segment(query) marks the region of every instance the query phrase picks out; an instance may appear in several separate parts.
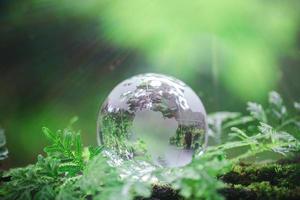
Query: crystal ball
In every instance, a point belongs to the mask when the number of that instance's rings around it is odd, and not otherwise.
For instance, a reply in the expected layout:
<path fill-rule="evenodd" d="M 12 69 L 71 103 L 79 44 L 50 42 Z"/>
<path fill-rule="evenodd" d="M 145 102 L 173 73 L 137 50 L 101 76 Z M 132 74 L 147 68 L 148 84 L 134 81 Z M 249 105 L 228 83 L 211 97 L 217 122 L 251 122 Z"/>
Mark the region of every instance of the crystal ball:
<path fill-rule="evenodd" d="M 130 159 L 140 156 L 149 158 L 151 162 L 157 165 L 165 167 L 176 167 L 183 166 L 190 163 L 195 152 L 203 152 L 207 138 L 206 132 L 207 128 L 206 111 L 200 99 L 197 95 L 191 88 L 181 81 L 173 77 L 159 74 L 148 73 L 146 74 L 137 75 L 125 80 L 119 84 L 113 89 L 100 108 L 97 123 L 97 129 L 98 143 L 109 149 L 113 150 L 123 158 Z"/>

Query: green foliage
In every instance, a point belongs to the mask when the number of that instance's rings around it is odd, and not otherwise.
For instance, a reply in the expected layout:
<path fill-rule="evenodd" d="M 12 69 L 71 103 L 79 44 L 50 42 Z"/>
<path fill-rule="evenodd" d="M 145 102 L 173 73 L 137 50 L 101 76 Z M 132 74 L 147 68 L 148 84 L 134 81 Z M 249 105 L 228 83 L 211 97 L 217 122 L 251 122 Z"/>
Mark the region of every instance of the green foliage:
<path fill-rule="evenodd" d="M 80 199 L 85 199 L 91 196 L 95 199 L 107 199 L 112 200 L 119 199 L 130 200 L 137 196 L 149 196 L 151 188 L 149 184 L 140 184 L 140 181 L 131 179 L 122 180 L 120 176 L 120 171 L 109 164 L 107 157 L 103 152 L 101 147 L 93 147 L 83 148 L 79 132 L 75 132 L 70 126 L 62 131 L 53 132 L 47 128 L 42 129 L 47 138 L 50 140 L 51 144 L 43 149 L 47 154 L 46 158 L 40 155 L 36 164 L 21 168 L 13 169 L 4 173 L 1 180 L 5 180 L 0 191 L 0 198 L 5 200 L 18 199 L 28 199 L 40 200 L 55 199 L 59 200 Z"/>
<path fill-rule="evenodd" d="M 160 179 L 164 181 L 170 185 L 173 189 L 178 190 L 180 195 L 189 200 L 204 199 L 223 199 L 216 191 L 225 186 L 222 182 L 217 179 L 217 175 L 225 172 L 231 169 L 231 162 L 225 158 L 224 154 L 219 152 L 215 153 L 209 153 L 209 154 L 194 158 L 191 164 L 185 167 L 181 168 L 172 169 L 168 171 L 164 170 L 158 172 Z"/>
<path fill-rule="evenodd" d="M 4 134 L 4 130 L 0 128 L 0 160 L 2 160 L 6 158 L 7 158 L 8 154 L 8 151 L 6 147 L 5 148 L 6 142 L 6 138 Z"/>
<path fill-rule="evenodd" d="M 53 132 L 47 128 L 43 128 L 44 133 L 51 143 L 43 150 L 47 153 L 47 157 L 39 156 L 36 164 L 21 168 L 13 169 L 3 174 L 1 180 L 0 199 L 41 199 L 46 200 L 51 199 L 64 200 L 69 199 L 73 200 L 83 199 L 132 200 L 138 197 L 150 197 L 152 187 L 167 187 L 177 192 L 183 198 L 188 200 L 207 199 L 224 199 L 218 191 L 227 186 L 218 177 L 224 174 L 236 173 L 243 178 L 249 174 L 248 179 L 255 181 L 251 175 L 258 173 L 253 169 L 244 169 L 238 168 L 238 164 L 262 153 L 269 152 L 283 156 L 300 152 L 300 143 L 295 134 L 299 133 L 299 115 L 293 116 L 287 110 L 279 94 L 271 91 L 269 101 L 269 106 L 265 108 L 257 103 L 248 103 L 248 109 L 250 115 L 243 116 L 239 113 L 221 112 L 209 116 L 209 132 L 211 136 L 220 137 L 224 134 L 228 134 L 231 140 L 207 148 L 205 152 L 197 152 L 189 165 L 178 168 L 159 168 L 155 166 L 146 158 L 138 158 L 130 160 L 123 160 L 116 153 L 101 147 L 90 147 L 84 148 L 80 136 L 80 132 L 74 131 L 71 125 L 62 131 Z M 268 182 L 246 185 L 248 191 L 259 191 L 261 196 L 265 198 L 266 194 L 261 192 L 262 188 L 275 193 L 280 196 L 286 192 L 287 188 L 271 187 Z M 294 165 L 289 168 L 277 166 L 272 168 L 277 174 L 277 179 L 288 187 L 288 183 L 283 180 L 285 171 L 294 171 L 299 174 Z M 242 153 L 230 157 L 230 152 L 240 148 L 246 148 Z M 239 182 L 232 190 L 240 190 Z M 295 103 L 296 111 L 300 105 Z M 288 178 L 291 182 L 296 180 Z M 264 172 L 260 171 L 262 177 Z"/>
<path fill-rule="evenodd" d="M 83 171 L 81 176 L 77 177 L 77 180 L 70 184 L 66 184 L 59 192 L 59 199 L 67 199 L 71 198 L 75 199 L 86 198 L 91 195 L 95 199 L 104 199 L 113 200 L 118 199 L 131 200 L 137 195 L 150 196 L 150 188 L 142 187 L 145 185 L 139 183 L 139 181 L 125 181 L 120 178 L 117 168 L 112 167 L 108 164 L 107 159 L 102 155 L 100 154 L 97 156 L 88 163 Z"/>
<path fill-rule="evenodd" d="M 277 93 L 277 92 L 273 91 L 269 93 L 269 104 L 266 109 L 265 107 L 264 109 L 262 105 L 255 103 L 249 103 L 248 105 L 248 109 L 250 112 L 252 117 L 257 120 L 264 123 L 267 123 L 272 126 L 277 130 L 283 130 L 283 129 L 292 131 L 292 133 L 295 132 L 299 131 L 300 126 L 299 123 L 299 119 L 300 121 L 299 115 L 293 116 L 289 115 L 289 114 L 281 96 Z M 298 103 L 295 102 L 294 105 L 295 109 L 298 110 L 297 107 Z"/>
<path fill-rule="evenodd" d="M 220 142 L 224 143 L 228 142 L 228 138 L 237 137 L 241 137 L 241 131 L 245 132 L 249 136 L 253 136 L 258 134 L 262 134 L 262 130 L 270 128 L 277 133 L 274 135 L 290 135 L 295 137 L 299 137 L 300 123 L 299 125 L 300 118 L 299 114 L 293 115 L 292 112 L 289 113 L 280 95 L 276 92 L 273 91 L 269 93 L 269 102 L 266 107 L 254 102 L 248 102 L 247 106 L 247 110 L 250 115 L 243 116 L 239 113 L 225 112 L 221 112 L 210 114 L 208 121 L 210 130 L 209 130 L 212 140 L 216 140 Z M 294 106 L 297 112 L 297 103 L 295 103 Z M 238 132 L 240 134 L 234 134 Z"/>
<path fill-rule="evenodd" d="M 54 156 L 59 159 L 65 164 L 60 167 L 61 172 L 62 171 L 67 172 L 73 175 L 77 173 L 83 169 L 84 165 L 83 150 L 83 146 L 81 141 L 80 134 L 79 132 L 74 133 L 69 129 L 65 129 L 63 132 L 59 130 L 55 133 L 54 133 L 47 128 L 43 126 L 43 132 L 52 143 L 52 145 L 45 147 L 44 150 L 49 156 Z"/>
<path fill-rule="evenodd" d="M 262 105 L 259 104 L 254 102 L 248 102 L 248 106 L 247 109 L 250 113 L 253 118 L 260 121 L 267 123 L 267 118 L 262 106 Z"/>
<path fill-rule="evenodd" d="M 45 158 L 40 155 L 39 154 L 37 163 L 34 165 L 30 165 L 26 167 L 22 168 L 12 169 L 8 173 L 4 174 L 5 177 L 9 177 L 10 181 L 9 181 L 0 189 L 0 193 L 1 199 L 5 199 L 9 200 L 14 199 L 54 199 L 56 194 L 54 189 L 62 183 L 64 178 L 60 176 L 59 170 L 59 160 L 54 158 Z"/>
<path fill-rule="evenodd" d="M 228 132 L 231 139 L 235 139 L 222 144 L 208 147 L 205 153 L 195 156 L 191 164 L 179 170 L 177 168 L 169 174 L 164 173 L 167 177 L 167 182 L 174 188 L 179 190 L 181 195 L 188 199 L 215 199 L 222 198 L 216 191 L 221 187 L 225 187 L 220 181 L 216 179 L 217 176 L 231 170 L 230 166 L 233 166 L 252 157 L 262 153 L 269 152 L 285 156 L 290 153 L 300 151 L 300 142 L 291 134 L 285 131 L 286 126 L 281 126 L 290 121 L 289 126 L 292 126 L 299 134 L 299 118 L 288 115 L 282 100 L 279 94 L 271 91 L 269 101 L 269 107 L 265 111 L 262 106 L 256 103 L 249 103 L 248 106 L 251 116 L 242 116 L 237 113 L 222 112 L 211 115 L 209 119 L 210 133 L 220 137 L 221 134 Z M 244 152 L 234 156 L 233 158 L 229 158 L 228 151 L 234 151 L 244 147 L 248 148 Z M 270 121 L 275 128 L 265 122 Z M 274 118 L 278 121 L 273 122 Z"/>

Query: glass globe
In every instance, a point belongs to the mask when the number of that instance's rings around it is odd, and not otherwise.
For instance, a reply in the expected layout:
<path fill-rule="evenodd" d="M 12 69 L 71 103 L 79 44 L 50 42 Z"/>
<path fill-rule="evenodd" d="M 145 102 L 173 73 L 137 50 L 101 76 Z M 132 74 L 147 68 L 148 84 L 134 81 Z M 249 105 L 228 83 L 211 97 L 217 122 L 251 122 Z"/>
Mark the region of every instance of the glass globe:
<path fill-rule="evenodd" d="M 181 81 L 172 77 L 159 74 L 148 73 L 135 76 L 124 81 L 117 85 L 111 92 L 101 107 L 99 113 L 97 124 L 97 128 L 98 142 L 107 148 L 113 150 L 122 157 L 129 159 L 139 156 L 147 156 L 154 164 L 166 167 L 174 167 L 183 166 L 189 163 L 192 159 L 194 152 L 199 152 L 203 151 L 207 137 L 206 132 L 207 126 L 205 109 L 200 99 L 191 88 Z"/>

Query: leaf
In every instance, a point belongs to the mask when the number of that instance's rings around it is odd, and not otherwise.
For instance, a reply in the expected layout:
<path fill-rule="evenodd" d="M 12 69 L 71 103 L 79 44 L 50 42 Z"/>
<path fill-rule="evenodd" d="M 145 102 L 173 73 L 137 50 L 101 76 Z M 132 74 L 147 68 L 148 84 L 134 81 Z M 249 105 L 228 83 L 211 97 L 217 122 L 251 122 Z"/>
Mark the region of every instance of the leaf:
<path fill-rule="evenodd" d="M 75 154 L 77 158 L 81 158 L 83 151 L 83 145 L 82 145 L 80 132 L 78 132 L 75 137 Z"/>
<path fill-rule="evenodd" d="M 69 163 L 65 163 L 67 164 L 60 165 L 59 168 L 59 172 L 61 173 L 65 173 L 69 176 L 73 176 L 77 174 L 81 171 L 81 167 L 75 164 Z"/>
<path fill-rule="evenodd" d="M 66 150 L 67 153 L 70 149 L 71 150 L 72 141 L 73 139 L 73 135 L 71 131 L 67 129 L 66 130 L 65 129 L 63 133 L 62 144 L 63 146 Z"/>
<path fill-rule="evenodd" d="M 179 190 L 180 194 L 188 200 L 203 199 L 223 199 L 221 195 L 216 191 L 225 185 L 216 178 L 218 174 L 223 173 L 231 169 L 231 162 L 226 160 L 223 152 L 216 153 L 215 150 L 213 154 L 202 154 L 204 155 L 193 159 L 192 163 L 184 167 L 180 168 L 172 169 L 168 170 L 164 169 L 159 173 L 161 179 L 165 182 L 171 185 L 174 190 Z"/>
<path fill-rule="evenodd" d="M 235 119 L 237 119 L 240 115 L 240 113 L 232 112 L 219 112 L 211 114 L 208 117 L 208 126 L 209 124 L 208 134 L 211 138 L 212 136 L 213 141 L 218 144 L 221 143 L 221 137 L 223 129 L 223 123 L 230 120 Z"/>
<path fill-rule="evenodd" d="M 0 148 L 0 160 L 3 160 L 7 158 L 8 156 L 8 152 L 7 148 Z"/>
<path fill-rule="evenodd" d="M 251 116 L 259 121 L 261 121 L 267 123 L 267 117 L 263 108 L 262 105 L 259 104 L 254 102 L 248 102 L 247 105 L 247 110 L 250 112 Z"/>
<path fill-rule="evenodd" d="M 138 181 L 137 181 L 132 184 L 132 192 L 134 195 L 135 196 L 141 196 L 146 198 L 150 197 L 151 193 L 151 188 L 150 183 L 146 184 L 148 183 L 142 183 Z"/>
<path fill-rule="evenodd" d="M 45 135 L 51 139 L 52 144 L 44 148 L 44 151 L 50 156 L 61 160 L 63 164 L 73 165 L 77 167 L 66 167 L 61 170 L 67 174 L 75 174 L 77 173 L 84 168 L 84 162 L 85 162 L 83 154 L 84 150 L 80 134 L 80 132 L 75 132 L 69 128 L 64 129 L 63 132 L 59 130 L 55 134 L 47 128 L 43 128 Z"/>
<path fill-rule="evenodd" d="M 223 124 L 223 125 L 222 129 L 226 129 L 234 126 L 244 125 L 244 126 L 248 123 L 254 121 L 254 118 L 250 116 L 244 116 L 242 117 L 238 117 L 237 119 L 233 119 Z"/>
<path fill-rule="evenodd" d="M 245 140 L 249 138 L 245 132 L 238 128 L 234 127 L 232 127 L 231 130 L 232 131 L 234 132 L 229 135 L 232 137 L 237 137 L 241 139 L 241 140 Z"/>
<path fill-rule="evenodd" d="M 57 140 L 57 135 L 51 131 L 51 130 L 46 127 L 42 127 L 42 130 L 44 134 L 45 134 L 47 138 L 51 140 L 52 142 Z"/>
<path fill-rule="evenodd" d="M 48 146 L 44 148 L 44 152 L 45 152 L 50 155 L 51 154 L 60 152 L 60 150 L 59 145 L 58 147 L 55 143 L 54 145 Z"/>
<path fill-rule="evenodd" d="M 5 148 L 6 142 L 6 138 L 4 132 L 4 130 L 0 128 L 0 160 L 3 160 L 8 157 L 8 151 L 6 147 Z"/>
<path fill-rule="evenodd" d="M 54 199 L 56 195 L 56 194 L 54 190 L 51 186 L 47 185 L 46 185 L 42 187 L 41 188 L 41 189 L 37 191 L 37 192 L 34 196 L 33 200 L 47 200 Z"/>
<path fill-rule="evenodd" d="M 224 112 L 218 112 L 210 114 L 209 113 L 208 119 L 208 123 L 211 124 L 215 124 L 216 122 L 221 123 L 222 123 L 228 120 L 234 119 L 240 116 L 242 114 L 235 112 L 228 112 L 222 111 Z"/>
<path fill-rule="evenodd" d="M 64 184 L 60 189 L 58 193 L 55 198 L 55 200 L 76 200 L 80 199 L 80 194 L 78 190 L 77 192 L 74 188 L 74 183 L 72 182 L 68 182 Z"/>
<path fill-rule="evenodd" d="M 273 128 L 269 125 L 265 123 L 261 122 L 260 123 L 259 127 L 258 125 L 258 129 L 259 129 L 261 133 L 268 135 L 272 134 L 273 132 Z"/>
<path fill-rule="evenodd" d="M 4 147 L 6 144 L 6 136 L 5 138 L 4 130 L 0 128 L 0 148 Z"/>
<path fill-rule="evenodd" d="M 89 159 L 92 159 L 93 158 L 101 152 L 103 148 L 103 146 L 98 147 L 94 147 L 92 146 L 88 148 L 89 152 Z"/>
<path fill-rule="evenodd" d="M 300 103 L 298 102 L 294 102 L 294 107 L 299 113 L 300 111 Z"/>
<path fill-rule="evenodd" d="M 269 102 L 270 104 L 275 106 L 277 107 L 281 107 L 283 105 L 283 101 L 281 97 L 277 92 L 273 91 L 272 90 L 269 94 Z"/>
<path fill-rule="evenodd" d="M 73 116 L 69 122 L 69 127 L 70 127 L 79 120 L 79 117 L 78 116 L 74 116 L 74 118 Z"/>
<path fill-rule="evenodd" d="M 273 91 L 269 93 L 269 100 L 271 112 L 275 118 L 280 119 L 278 120 L 283 120 L 287 115 L 287 110 L 283 103 L 283 101 L 281 97 L 277 92 Z"/>

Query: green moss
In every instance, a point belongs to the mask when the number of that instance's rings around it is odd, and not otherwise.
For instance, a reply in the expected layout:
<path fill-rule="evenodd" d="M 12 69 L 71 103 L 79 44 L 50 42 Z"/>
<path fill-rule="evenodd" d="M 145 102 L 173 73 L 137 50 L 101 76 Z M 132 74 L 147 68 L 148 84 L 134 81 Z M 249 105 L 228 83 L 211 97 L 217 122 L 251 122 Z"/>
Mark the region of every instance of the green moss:
<path fill-rule="evenodd" d="M 275 163 L 246 165 L 240 164 L 233 167 L 231 171 L 219 177 L 222 181 L 226 183 L 226 187 L 218 191 L 227 199 L 236 199 L 251 200 L 255 199 L 268 200 L 266 199 L 293 200 L 300 199 L 300 157 L 295 158 L 286 160 L 282 160 Z M 183 200 L 184 198 L 179 195 L 180 194 L 164 184 L 164 186 L 154 186 L 152 192 L 152 196 L 148 198 L 138 198 L 138 200 L 158 200 L 156 199 L 165 200 Z"/>
<path fill-rule="evenodd" d="M 279 161 L 275 163 L 264 164 L 242 165 L 238 165 L 234 167 L 232 171 L 221 176 L 220 179 L 224 181 L 228 186 L 220 191 L 227 199 L 295 199 L 300 199 L 300 166 L 299 157 L 292 159 Z"/>

